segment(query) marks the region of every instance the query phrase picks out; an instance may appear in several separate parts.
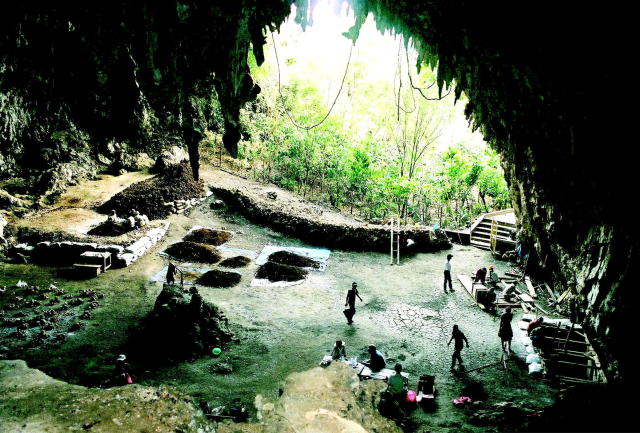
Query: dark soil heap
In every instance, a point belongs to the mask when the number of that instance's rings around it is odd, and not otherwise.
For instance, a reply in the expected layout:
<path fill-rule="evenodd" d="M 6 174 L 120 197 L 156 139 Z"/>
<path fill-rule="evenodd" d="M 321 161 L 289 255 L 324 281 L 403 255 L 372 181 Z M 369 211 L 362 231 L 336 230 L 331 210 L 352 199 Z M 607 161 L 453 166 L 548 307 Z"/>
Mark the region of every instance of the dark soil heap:
<path fill-rule="evenodd" d="M 268 257 L 268 261 L 284 265 L 299 267 L 308 267 L 316 269 L 320 267 L 320 263 L 314 260 L 291 252 L 285 251 L 278 251 L 273 253 Z"/>
<path fill-rule="evenodd" d="M 136 358 L 152 364 L 158 365 L 186 360 L 191 360 L 209 353 L 216 347 L 223 347 L 232 340 L 233 335 L 229 329 L 227 317 L 214 305 L 204 301 L 196 289 L 192 288 L 190 293 L 185 292 L 175 285 L 165 285 L 162 291 L 157 298 L 153 310 L 144 320 L 138 333 L 134 337 L 129 348 Z"/>
<path fill-rule="evenodd" d="M 181 199 L 187 199 L 205 196 L 203 183 L 195 181 L 188 162 L 183 162 L 150 179 L 133 184 L 113 197 L 98 208 L 99 212 L 108 213 L 115 209 L 118 215 L 129 215 L 132 209 L 138 210 L 141 214 L 145 214 L 151 219 L 161 219 L 167 217 L 171 211 L 164 203 L 171 202 Z"/>
<path fill-rule="evenodd" d="M 217 270 L 210 270 L 197 279 L 197 283 L 205 286 L 212 287 L 219 287 L 221 288 L 232 287 L 238 284 L 241 279 L 241 275 L 235 272 L 229 272 Z"/>
<path fill-rule="evenodd" d="M 212 246 L 200 243 L 187 241 L 183 241 L 170 245 L 165 251 L 166 253 L 179 260 L 203 263 L 217 263 L 221 258 L 221 256 L 217 250 Z"/>
<path fill-rule="evenodd" d="M 247 257 L 243 256 L 233 256 L 235 257 L 228 258 L 220 262 L 219 265 L 224 267 L 231 268 L 235 268 L 244 267 L 248 265 L 251 261 L 251 259 Z"/>
<path fill-rule="evenodd" d="M 215 230 L 211 229 L 202 228 L 194 230 L 187 234 L 184 238 L 185 241 L 189 241 L 217 246 L 221 245 L 229 240 L 233 236 L 232 232 Z"/>
<path fill-rule="evenodd" d="M 272 282 L 284 281 L 289 282 L 303 280 L 309 272 L 302 268 L 281 264 L 268 261 L 259 268 L 255 276 L 260 279 L 267 279 Z"/>
<path fill-rule="evenodd" d="M 87 234 L 91 235 L 100 236 L 119 236 L 134 230 L 134 229 L 127 225 L 114 224 L 108 221 L 106 221 L 89 230 Z"/>

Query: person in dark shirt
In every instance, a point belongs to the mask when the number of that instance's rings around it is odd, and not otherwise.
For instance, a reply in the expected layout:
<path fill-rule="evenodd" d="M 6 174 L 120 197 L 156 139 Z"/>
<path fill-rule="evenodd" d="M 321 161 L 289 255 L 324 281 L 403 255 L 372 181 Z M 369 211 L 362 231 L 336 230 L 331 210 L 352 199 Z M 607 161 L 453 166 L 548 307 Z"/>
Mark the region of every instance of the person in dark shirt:
<path fill-rule="evenodd" d="M 464 347 L 464 343 L 466 343 L 466 348 L 470 347 L 468 341 L 465 335 L 459 330 L 458 325 L 453 325 L 452 336 L 448 343 L 448 347 L 453 340 L 454 342 L 454 352 L 452 358 L 451 369 L 453 370 L 457 361 L 462 368 L 463 362 L 460 352 Z"/>
<path fill-rule="evenodd" d="M 501 340 L 503 350 L 507 353 L 513 353 L 511 346 L 511 342 L 513 334 L 511 323 L 513 316 L 512 312 L 510 307 L 506 307 L 505 312 L 501 315 L 498 335 Z"/>
<path fill-rule="evenodd" d="M 344 314 L 348 321 L 348 325 L 353 323 L 353 316 L 355 315 L 356 311 L 355 307 L 356 297 L 362 302 L 362 300 L 359 295 L 357 288 L 357 283 L 353 281 L 352 287 L 347 293 L 345 305 L 348 308 L 344 310 Z"/>
<path fill-rule="evenodd" d="M 174 264 L 170 262 L 167 269 L 166 278 L 166 283 L 170 285 L 176 284 L 175 283 L 175 276 L 177 272 L 177 268 Z"/>
<path fill-rule="evenodd" d="M 382 354 L 377 350 L 375 345 L 370 345 L 368 348 L 368 352 L 370 355 L 370 359 L 362 363 L 366 365 L 373 371 L 376 372 L 381 370 L 386 367 L 386 362 Z"/>
<path fill-rule="evenodd" d="M 479 269 L 478 269 L 475 275 L 474 282 L 478 282 L 484 284 L 485 282 L 486 277 L 487 273 L 487 269 L 484 267 Z"/>

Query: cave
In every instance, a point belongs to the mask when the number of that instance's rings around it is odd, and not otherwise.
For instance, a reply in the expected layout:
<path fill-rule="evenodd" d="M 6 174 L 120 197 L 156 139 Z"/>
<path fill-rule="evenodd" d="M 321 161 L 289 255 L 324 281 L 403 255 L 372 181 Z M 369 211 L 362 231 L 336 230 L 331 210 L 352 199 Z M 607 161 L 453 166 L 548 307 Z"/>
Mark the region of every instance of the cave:
<path fill-rule="evenodd" d="M 616 87 L 625 57 L 626 19 L 619 7 L 598 8 L 570 3 L 477 2 L 461 0 L 420 2 L 377 0 L 353 0 L 348 2 L 357 20 L 346 36 L 355 41 L 367 16 L 372 13 L 381 32 L 390 31 L 410 38 L 418 53 L 418 63 L 437 67 L 437 86 L 442 93 L 454 82 L 457 99 L 463 91 L 469 98 L 465 116 L 500 155 L 512 203 L 523 230 L 533 239 L 540 272 L 550 277 L 561 292 L 570 291 L 570 318 L 584 327 L 597 350 L 610 384 L 625 387 L 639 382 L 628 334 L 637 304 L 638 234 L 630 207 L 633 168 L 625 128 L 622 91 Z M 248 54 L 251 50 L 259 66 L 263 60 L 268 31 L 277 31 L 296 3 L 298 24 L 308 27 L 316 0 L 245 0 L 234 2 L 169 1 L 155 2 L 143 0 L 135 2 L 88 3 L 84 5 L 24 2 L 4 7 L 0 19 L 0 179 L 21 174 L 45 201 L 60 195 L 63 183 L 74 182 L 78 176 L 94 174 L 100 164 L 116 169 L 134 163 L 124 160 L 115 145 L 150 153 L 179 143 L 186 144 L 195 180 L 200 178 L 199 144 L 209 129 L 223 130 L 223 146 L 235 158 L 243 132 L 239 109 L 256 98 L 261 90 L 249 74 Z M 213 93 L 221 106 L 218 114 L 208 101 Z"/>

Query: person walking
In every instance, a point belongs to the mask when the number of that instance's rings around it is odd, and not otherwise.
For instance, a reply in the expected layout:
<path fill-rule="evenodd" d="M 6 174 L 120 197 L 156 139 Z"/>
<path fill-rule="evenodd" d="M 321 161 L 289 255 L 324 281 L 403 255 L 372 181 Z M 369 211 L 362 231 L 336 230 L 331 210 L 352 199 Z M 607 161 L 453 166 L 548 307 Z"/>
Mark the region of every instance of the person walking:
<path fill-rule="evenodd" d="M 447 255 L 447 260 L 444 267 L 444 292 L 447 293 L 447 283 L 448 281 L 450 291 L 453 292 L 454 290 L 452 286 L 451 271 L 451 258 L 454 256 L 450 254 Z"/>
<path fill-rule="evenodd" d="M 465 342 L 468 349 L 469 344 L 467 339 L 463 332 L 459 330 L 458 325 L 453 325 L 452 336 L 448 343 L 448 347 L 453 340 L 454 342 L 454 351 L 452 357 L 451 370 L 453 370 L 457 360 L 460 367 L 463 367 L 463 361 L 461 357 L 461 351 L 464 347 Z"/>
<path fill-rule="evenodd" d="M 353 282 L 350 290 L 348 290 L 346 298 L 345 307 L 349 307 L 343 311 L 344 314 L 348 321 L 348 325 L 353 323 L 353 316 L 355 315 L 356 311 L 355 307 L 356 297 L 362 302 L 363 301 L 359 295 L 357 288 L 357 283 Z"/>
<path fill-rule="evenodd" d="M 498 335 L 500 337 L 503 351 L 507 353 L 513 353 L 511 346 L 511 342 L 513 334 L 511 323 L 513 316 L 511 312 L 511 307 L 506 307 L 505 312 L 501 315 L 500 320 Z"/>

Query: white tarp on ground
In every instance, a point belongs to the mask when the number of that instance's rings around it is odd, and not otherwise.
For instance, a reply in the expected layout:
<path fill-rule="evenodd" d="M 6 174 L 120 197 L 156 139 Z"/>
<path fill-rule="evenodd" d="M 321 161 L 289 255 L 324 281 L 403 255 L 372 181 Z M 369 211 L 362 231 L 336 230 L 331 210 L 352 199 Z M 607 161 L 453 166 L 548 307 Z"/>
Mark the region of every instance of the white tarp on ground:
<path fill-rule="evenodd" d="M 305 279 L 294 281 L 280 281 L 272 282 L 267 279 L 263 279 L 253 278 L 250 284 L 251 287 L 265 287 L 270 288 L 281 287 L 285 287 L 302 284 L 305 280 Z"/>
<path fill-rule="evenodd" d="M 269 256 L 278 251 L 286 251 L 315 260 L 320 264 L 320 268 L 307 268 L 308 270 L 319 271 L 325 271 L 331 252 L 331 251 L 327 249 L 317 248 L 293 247 L 267 245 L 262 250 L 256 260 L 256 264 L 261 265 L 267 262 Z"/>
<path fill-rule="evenodd" d="M 316 248 L 294 247 L 268 245 L 263 248 L 256 260 L 256 265 L 262 265 L 266 263 L 270 255 L 278 251 L 286 251 L 315 260 L 320 264 L 320 268 L 304 268 L 310 271 L 325 271 L 331 251 L 327 249 Z M 272 282 L 267 279 L 260 279 L 254 278 L 249 285 L 252 287 L 284 287 L 302 284 L 306 279 L 291 282 L 281 281 Z"/>

